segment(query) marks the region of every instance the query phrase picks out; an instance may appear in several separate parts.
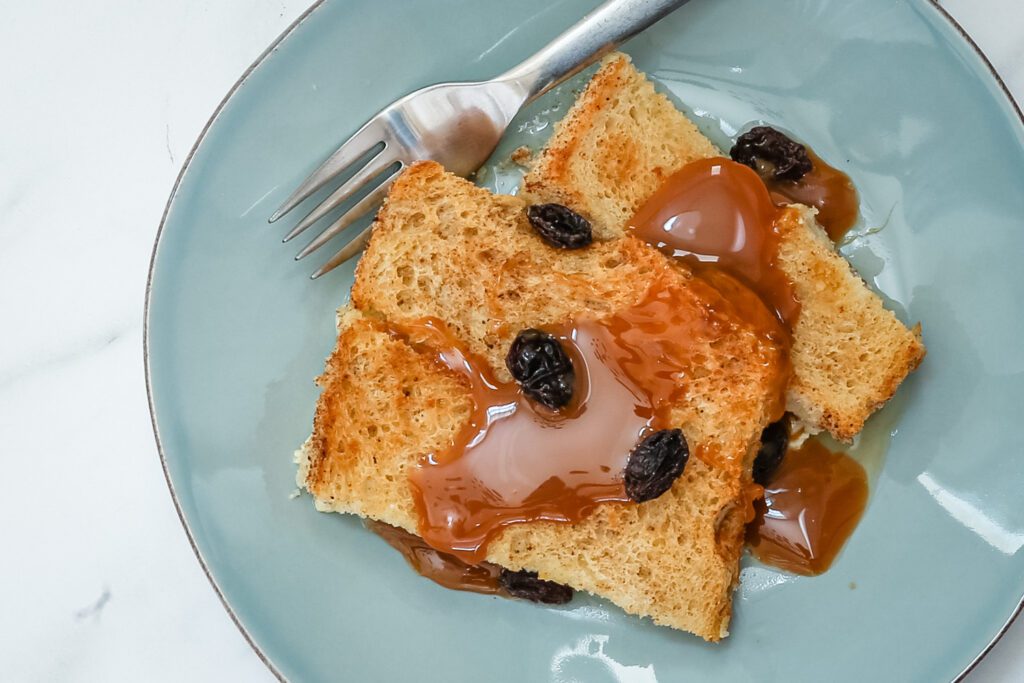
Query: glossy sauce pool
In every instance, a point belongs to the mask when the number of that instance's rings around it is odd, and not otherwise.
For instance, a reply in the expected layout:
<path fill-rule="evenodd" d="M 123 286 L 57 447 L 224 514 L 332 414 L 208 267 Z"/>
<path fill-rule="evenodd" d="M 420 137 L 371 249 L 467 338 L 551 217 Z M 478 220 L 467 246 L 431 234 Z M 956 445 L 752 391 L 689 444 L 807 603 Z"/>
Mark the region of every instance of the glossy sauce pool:
<path fill-rule="evenodd" d="M 756 518 L 748 527 L 747 540 L 753 555 L 766 564 L 803 575 L 817 575 L 828 569 L 859 522 L 868 499 L 868 480 L 864 468 L 847 454 L 829 450 L 818 439 L 810 438 L 799 448 L 789 449 L 778 470 L 765 488 L 765 498 L 756 502 Z"/>
<path fill-rule="evenodd" d="M 693 161 L 669 177 L 662 185 L 637 211 L 629 222 L 629 230 L 640 239 L 685 262 L 698 274 L 708 272 L 717 277 L 724 273 L 751 289 L 791 329 L 801 310 L 790 280 L 776 263 L 780 237 L 774 223 L 779 212 L 759 174 L 746 166 L 723 157 Z"/>

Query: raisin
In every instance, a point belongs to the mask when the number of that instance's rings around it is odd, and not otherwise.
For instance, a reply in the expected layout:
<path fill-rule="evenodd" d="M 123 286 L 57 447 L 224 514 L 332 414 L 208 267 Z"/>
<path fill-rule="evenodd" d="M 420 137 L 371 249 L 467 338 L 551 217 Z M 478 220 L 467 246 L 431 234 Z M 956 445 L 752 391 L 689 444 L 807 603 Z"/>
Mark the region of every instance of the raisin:
<path fill-rule="evenodd" d="M 637 503 L 655 499 L 670 489 L 673 483 L 683 471 L 688 460 L 689 454 L 687 442 L 680 429 L 667 429 L 655 432 L 643 439 L 634 449 L 630 455 L 625 470 L 625 486 L 627 495 Z"/>
<path fill-rule="evenodd" d="M 771 178 L 782 180 L 798 180 L 812 169 L 812 164 L 805 147 L 779 131 L 767 126 L 758 126 L 739 136 L 736 143 L 731 150 L 730 155 L 733 160 L 751 167 L 767 180 Z"/>
<path fill-rule="evenodd" d="M 546 604 L 564 604 L 570 602 L 573 596 L 573 588 L 555 582 L 539 579 L 537 573 L 524 570 L 518 571 L 511 571 L 502 567 L 499 577 L 500 584 L 514 597 Z"/>
<path fill-rule="evenodd" d="M 532 226 L 544 241 L 552 246 L 565 249 L 577 249 L 590 245 L 593 240 L 591 224 L 587 219 L 563 205 L 555 204 L 530 205 L 527 210 L 527 216 Z"/>
<path fill-rule="evenodd" d="M 761 445 L 754 462 L 752 470 L 753 480 L 763 486 L 767 486 L 783 459 L 788 448 L 789 436 L 789 420 L 787 415 L 781 419 L 767 426 L 763 431 L 761 437 Z"/>
<path fill-rule="evenodd" d="M 520 332 L 513 342 L 506 357 L 506 366 L 513 377 L 521 386 L 524 393 L 530 398 L 551 409 L 558 409 L 568 404 L 572 398 L 575 379 L 575 374 L 572 362 L 557 338 L 550 334 L 536 329 L 527 329 Z"/>

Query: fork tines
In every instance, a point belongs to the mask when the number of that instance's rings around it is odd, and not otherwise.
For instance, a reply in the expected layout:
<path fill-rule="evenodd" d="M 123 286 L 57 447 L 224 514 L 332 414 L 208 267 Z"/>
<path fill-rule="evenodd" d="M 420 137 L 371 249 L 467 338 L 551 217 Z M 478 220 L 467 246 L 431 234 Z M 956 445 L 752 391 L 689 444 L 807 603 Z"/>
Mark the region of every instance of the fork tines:
<path fill-rule="evenodd" d="M 380 179 L 373 188 L 305 246 L 295 257 L 298 261 L 316 250 L 357 221 L 361 217 L 377 210 L 386 195 L 390 186 L 404 166 L 404 162 L 389 143 L 383 126 L 374 118 L 347 140 L 316 170 L 305 180 L 268 220 L 273 223 L 291 211 L 318 190 L 363 159 L 367 158 L 351 176 L 295 225 L 284 238 L 282 242 L 288 242 L 340 206 L 373 181 Z M 313 280 L 358 254 L 369 238 L 370 229 L 368 226 L 312 274 Z"/>

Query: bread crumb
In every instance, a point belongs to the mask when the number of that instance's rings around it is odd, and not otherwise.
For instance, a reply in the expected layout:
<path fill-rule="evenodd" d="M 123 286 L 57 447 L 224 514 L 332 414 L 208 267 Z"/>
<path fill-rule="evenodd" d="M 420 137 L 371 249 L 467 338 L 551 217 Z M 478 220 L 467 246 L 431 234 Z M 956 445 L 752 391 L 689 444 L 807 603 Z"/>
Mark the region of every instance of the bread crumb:
<path fill-rule="evenodd" d="M 528 147 L 524 145 L 519 147 L 512 152 L 509 158 L 515 164 L 524 168 L 528 168 L 532 162 L 533 158 L 533 151 Z"/>

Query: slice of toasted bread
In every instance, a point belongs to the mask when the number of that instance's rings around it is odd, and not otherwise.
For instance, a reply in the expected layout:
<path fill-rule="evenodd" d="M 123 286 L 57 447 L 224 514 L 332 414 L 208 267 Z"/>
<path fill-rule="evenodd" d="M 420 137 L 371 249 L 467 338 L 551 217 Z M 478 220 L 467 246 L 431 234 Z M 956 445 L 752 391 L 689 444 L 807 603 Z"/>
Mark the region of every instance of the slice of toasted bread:
<path fill-rule="evenodd" d="M 793 282 L 796 295 L 804 304 L 793 335 L 792 351 L 794 371 L 787 394 L 787 408 L 808 424 L 819 425 L 840 439 L 848 439 L 860 431 L 867 417 L 891 398 L 906 375 L 918 366 L 925 353 L 919 324 L 909 331 L 863 282 L 847 261 L 834 250 L 832 240 L 815 222 L 813 209 L 796 205 L 785 209 L 776 224 L 781 234 L 779 262 Z"/>
<path fill-rule="evenodd" d="M 793 333 L 793 380 L 788 391 L 787 407 L 812 432 L 827 430 L 840 440 L 848 440 L 858 433 L 871 413 L 890 398 L 907 374 L 917 367 L 925 352 L 918 329 L 911 331 L 902 325 L 837 253 L 808 210 L 786 215 L 779 263 L 793 282 L 803 308 Z M 620 53 L 608 57 L 563 120 L 525 178 L 523 192 L 537 201 L 562 203 L 590 218 L 597 234 L 606 239 L 623 236 L 628 220 L 664 179 L 691 161 L 721 155 L 714 145 Z"/>
<path fill-rule="evenodd" d="M 341 313 L 338 345 L 319 380 L 322 389 L 311 438 L 300 453 L 299 482 L 314 495 L 318 509 L 364 515 L 415 532 L 418 520 L 407 476 L 423 455 L 450 442 L 469 414 L 470 393 L 462 378 L 389 333 L 381 320 L 399 323 L 431 316 L 443 319 L 479 358 L 485 359 L 502 379 L 509 379 L 502 359 L 517 331 L 582 315 L 601 318 L 638 302 L 654 287 L 680 288 L 682 306 L 703 307 L 714 293 L 656 251 L 632 238 L 599 243 L 575 252 L 548 247 L 528 226 L 523 199 L 494 195 L 448 173 L 435 163 L 410 166 L 397 180 L 375 222 L 371 242 L 358 267 L 351 309 Z M 605 597 L 628 611 L 715 641 L 726 635 L 746 520 L 751 510 L 750 461 L 758 446 L 760 432 L 772 416 L 772 390 L 779 382 L 781 352 L 735 316 L 714 339 L 693 338 L 704 362 L 671 412 L 670 423 L 683 429 L 694 455 L 670 492 L 643 504 L 604 504 L 577 525 L 538 522 L 508 526 L 487 547 L 487 560 L 509 568 L 537 571 L 542 577 Z"/>

